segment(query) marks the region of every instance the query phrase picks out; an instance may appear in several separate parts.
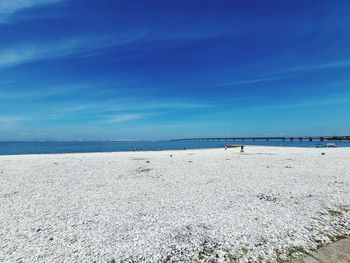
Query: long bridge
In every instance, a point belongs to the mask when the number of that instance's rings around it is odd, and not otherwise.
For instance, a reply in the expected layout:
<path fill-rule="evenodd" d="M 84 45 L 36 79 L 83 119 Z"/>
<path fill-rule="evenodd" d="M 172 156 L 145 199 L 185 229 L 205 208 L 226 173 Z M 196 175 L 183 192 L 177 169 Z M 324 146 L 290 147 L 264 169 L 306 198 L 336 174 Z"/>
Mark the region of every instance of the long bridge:
<path fill-rule="evenodd" d="M 320 142 L 327 141 L 350 141 L 350 136 L 262 136 L 260 137 L 205 137 L 191 138 L 175 139 L 171 141 L 322 141 Z"/>

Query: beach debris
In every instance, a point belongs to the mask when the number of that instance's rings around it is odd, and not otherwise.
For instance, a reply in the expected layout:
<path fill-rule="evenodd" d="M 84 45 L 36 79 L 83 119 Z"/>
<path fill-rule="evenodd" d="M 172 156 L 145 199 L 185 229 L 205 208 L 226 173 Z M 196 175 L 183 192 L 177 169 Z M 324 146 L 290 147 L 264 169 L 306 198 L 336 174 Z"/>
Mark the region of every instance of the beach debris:
<path fill-rule="evenodd" d="M 173 157 L 173 155 L 170 155 L 170 157 Z"/>
<path fill-rule="evenodd" d="M 138 172 L 142 173 L 149 172 L 153 169 L 140 167 L 137 169 L 137 173 Z"/>
<path fill-rule="evenodd" d="M 209 184 L 216 181 L 216 179 L 211 179 L 213 180 L 209 180 L 206 184 Z"/>
<path fill-rule="evenodd" d="M 322 151 L 321 155 L 325 155 L 324 151 L 323 153 Z"/>
<path fill-rule="evenodd" d="M 293 168 L 290 166 L 285 166 L 285 168 Z"/>
<path fill-rule="evenodd" d="M 240 149 L 244 148 L 244 145 L 232 144 L 227 144 L 229 145 L 225 145 L 225 149 L 232 148 L 242 148 Z"/>
<path fill-rule="evenodd" d="M 18 194 L 20 192 L 16 191 L 14 191 L 12 192 L 3 194 L 3 197 L 8 198 L 8 197 L 12 197 Z"/>
<path fill-rule="evenodd" d="M 262 194 L 258 194 L 257 197 L 261 200 L 269 201 L 272 202 L 276 202 L 277 200 L 277 198 L 271 195 L 260 193 Z"/>

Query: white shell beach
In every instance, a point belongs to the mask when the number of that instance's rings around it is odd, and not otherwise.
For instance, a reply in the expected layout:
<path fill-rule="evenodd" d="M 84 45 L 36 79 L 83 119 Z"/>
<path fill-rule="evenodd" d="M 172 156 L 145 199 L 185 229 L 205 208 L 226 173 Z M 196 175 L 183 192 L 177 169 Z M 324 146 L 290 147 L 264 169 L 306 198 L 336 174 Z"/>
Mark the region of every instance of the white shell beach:
<path fill-rule="evenodd" d="M 169 261 L 202 262 L 279 262 L 285 261 L 350 234 L 350 148 L 327 149 L 247 146 L 243 154 L 237 149 L 216 149 L 169 151 L 39 155 L 0 156 L 0 262 L 165 262 Z"/>

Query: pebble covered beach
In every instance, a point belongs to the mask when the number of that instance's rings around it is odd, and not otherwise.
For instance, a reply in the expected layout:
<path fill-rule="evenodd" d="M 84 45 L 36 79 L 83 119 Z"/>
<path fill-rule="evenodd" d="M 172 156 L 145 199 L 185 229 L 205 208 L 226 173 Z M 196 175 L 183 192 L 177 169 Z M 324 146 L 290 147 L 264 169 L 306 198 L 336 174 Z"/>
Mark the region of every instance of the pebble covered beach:
<path fill-rule="evenodd" d="M 339 239 L 350 235 L 350 148 L 321 149 L 313 148 L 271 147 L 247 146 L 243 154 L 237 149 L 213 149 L 170 151 L 103 153 L 0 156 L 0 262 L 208 262 L 284 262 Z"/>

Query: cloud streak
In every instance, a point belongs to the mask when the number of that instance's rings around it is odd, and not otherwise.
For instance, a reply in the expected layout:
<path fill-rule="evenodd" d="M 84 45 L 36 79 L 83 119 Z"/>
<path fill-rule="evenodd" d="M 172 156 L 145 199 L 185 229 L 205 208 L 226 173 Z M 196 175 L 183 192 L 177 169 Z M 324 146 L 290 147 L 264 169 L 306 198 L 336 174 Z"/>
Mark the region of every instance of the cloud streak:
<path fill-rule="evenodd" d="M 281 78 L 277 77 L 270 77 L 268 78 L 261 78 L 246 80 L 233 81 L 229 82 L 225 82 L 217 84 L 217 86 L 232 86 L 248 84 L 264 82 L 265 82 L 273 81 Z"/>
<path fill-rule="evenodd" d="M 264 110 L 271 110 L 275 111 L 276 110 L 293 109 L 318 108 L 324 106 L 326 109 L 328 105 L 329 106 L 349 105 L 350 103 L 350 96 L 347 94 L 342 95 L 344 96 L 339 95 L 335 96 L 330 96 L 325 99 L 323 96 L 322 98 L 318 97 L 313 99 L 298 100 L 281 104 L 275 104 L 263 105 L 254 107 L 250 107 L 249 110 L 259 111 Z"/>
<path fill-rule="evenodd" d="M 304 72 L 308 71 L 319 70 L 334 68 L 342 67 L 346 67 L 350 66 L 350 60 L 344 60 L 342 61 L 338 61 L 327 63 L 316 64 L 310 65 L 300 66 L 287 68 L 275 71 L 270 73 L 269 75 L 284 73 Z"/>
<path fill-rule="evenodd" d="M 78 57 L 84 58 L 99 55 L 106 49 L 125 45 L 139 41 L 152 42 L 152 41 L 181 40 L 186 40 L 215 37 L 224 34 L 223 32 L 211 31 L 206 32 L 194 30 L 190 32 L 186 32 L 181 30 L 175 31 L 171 31 L 162 32 L 161 28 L 151 27 L 149 28 L 131 30 L 121 33 L 116 32 L 103 35 L 83 35 L 68 37 L 58 40 L 54 40 L 47 42 L 28 42 L 9 47 L 3 47 L 0 51 L 0 68 L 12 67 L 23 64 L 57 58 Z M 24 6 L 32 7 L 44 3 L 54 3 L 65 0 L 49 0 L 49 2 L 43 1 L 30 1 L 25 5 L 10 5 L 3 8 L 8 12 L 0 13 L 0 20 L 2 15 L 15 12 L 24 8 Z"/>
<path fill-rule="evenodd" d="M 0 68 L 12 67 L 18 65 L 50 59 L 70 57 L 82 57 L 80 58 L 95 56 L 101 54 L 105 49 L 115 47 L 122 46 L 139 41 L 143 41 L 147 42 L 180 39 L 202 38 L 206 36 L 199 34 L 197 35 L 193 34 L 189 36 L 180 32 L 168 32 L 164 34 L 157 34 L 157 30 L 153 28 L 146 28 L 133 31 L 128 31 L 125 33 L 113 33 L 102 35 L 84 35 L 69 37 L 63 39 L 50 42 L 24 43 L 11 47 L 0 49 Z M 216 36 L 210 34 L 210 31 L 206 37 L 211 37 Z"/>
<path fill-rule="evenodd" d="M 80 82 L 82 83 L 63 84 L 51 85 L 42 85 L 43 87 L 38 88 L 37 85 L 33 87 L 32 86 L 28 87 L 24 90 L 20 90 L 20 91 L 13 89 L 14 83 L 10 83 L 10 85 L 3 85 L 7 88 L 2 88 L 0 85 L 0 100 L 4 100 L 8 101 L 12 100 L 21 101 L 28 101 L 40 99 L 45 99 L 53 97 L 57 97 L 61 95 L 66 95 L 70 94 L 73 95 L 79 92 L 83 92 L 86 94 L 94 93 L 95 94 L 103 93 L 105 90 L 101 86 L 103 87 L 103 83 L 97 83 L 99 82 L 94 83 L 88 82 L 90 83 L 86 83 Z M 12 90 L 9 88 L 12 87 Z"/>
<path fill-rule="evenodd" d="M 120 123 L 127 122 L 135 120 L 138 120 L 144 118 L 144 115 L 142 114 L 122 114 L 118 115 L 112 116 L 108 118 L 103 120 L 102 122 L 107 123 Z"/>
<path fill-rule="evenodd" d="M 17 128 L 22 121 L 28 120 L 27 118 L 20 116 L 14 116 L 0 115 L 0 131 L 7 131 L 10 129 L 12 129 Z"/>
<path fill-rule="evenodd" d="M 64 1 L 62 0 L 3 0 L 1 1 L 0 2 L 0 24 L 3 23 L 7 23 L 11 21 L 10 17 L 16 13 L 26 9 L 53 4 Z"/>
<path fill-rule="evenodd" d="M 258 83 L 269 82 L 277 80 L 281 80 L 286 78 L 288 77 L 284 74 L 291 73 L 295 73 L 320 70 L 335 68 L 345 67 L 349 67 L 350 65 L 350 60 L 345 60 L 343 61 L 337 61 L 328 63 L 308 65 L 304 66 L 292 67 L 274 71 L 266 74 L 259 78 L 256 78 L 244 80 L 230 81 L 218 83 L 218 84 L 214 86 L 234 86 L 250 84 Z M 278 75 L 276 76 L 273 75 Z"/>
<path fill-rule="evenodd" d="M 0 100 L 27 100 L 38 99 L 57 96 L 65 94 L 72 93 L 78 90 L 78 89 L 82 89 L 82 87 L 71 85 L 73 86 L 60 86 L 43 88 L 37 89 L 33 89 L 25 91 L 5 91 L 0 90 Z"/>
<path fill-rule="evenodd" d="M 11 67 L 18 65 L 55 58 L 64 58 L 69 56 L 86 54 L 90 52 L 94 52 L 99 49 L 124 45 L 132 42 L 143 37 L 145 32 L 141 31 L 134 34 L 124 34 L 104 36 L 78 36 L 64 39 L 60 41 L 45 43 L 24 43 L 24 44 L 9 48 L 0 50 L 0 68 Z"/>

